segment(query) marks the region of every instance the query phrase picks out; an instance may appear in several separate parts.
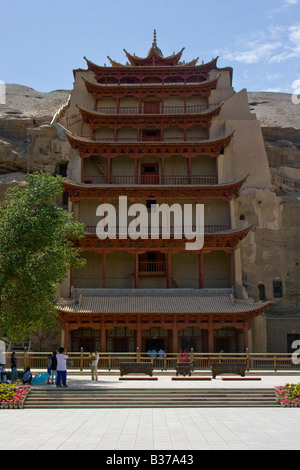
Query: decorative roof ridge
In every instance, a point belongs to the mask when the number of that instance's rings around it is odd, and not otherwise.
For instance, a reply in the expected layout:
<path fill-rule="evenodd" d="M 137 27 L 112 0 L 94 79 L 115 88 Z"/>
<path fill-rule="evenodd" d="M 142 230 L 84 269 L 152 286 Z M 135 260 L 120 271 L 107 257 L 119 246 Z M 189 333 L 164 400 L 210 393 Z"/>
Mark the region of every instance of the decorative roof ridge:
<path fill-rule="evenodd" d="M 216 57 L 207 62 L 196 65 L 199 58 L 195 59 L 188 63 L 175 64 L 179 67 L 187 67 L 194 66 L 197 68 L 204 68 L 208 66 L 216 65 L 219 58 L 219 56 Z M 83 58 L 87 63 L 89 69 L 93 68 L 102 69 L 107 69 L 107 66 L 101 66 L 88 59 L 84 56 Z M 186 47 L 183 47 L 177 54 L 168 56 L 169 57 L 163 57 L 159 56 L 157 52 L 156 53 L 158 57 L 162 60 L 171 60 L 180 55 L 179 60 L 180 60 L 182 54 Z M 118 63 L 119 62 L 114 61 L 108 57 L 111 63 L 111 60 L 115 64 L 114 67 L 126 67 L 126 65 Z M 124 49 L 122 50 L 131 57 L 134 59 L 146 60 L 137 56 L 133 56 Z M 157 65 L 157 67 L 169 67 L 173 68 L 175 65 Z M 225 67 L 220 69 L 216 67 L 217 70 L 221 70 L 232 69 L 232 67 Z M 78 69 L 74 69 L 73 72 L 74 73 L 81 70 L 86 72 L 86 70 L 80 68 Z M 144 68 L 150 67 L 151 68 L 155 67 L 155 65 L 143 65 Z M 135 67 L 139 68 L 142 66 L 136 65 L 131 65 L 131 67 Z M 150 51 L 153 49 L 151 47 Z M 146 59 L 150 57 L 148 56 Z"/>

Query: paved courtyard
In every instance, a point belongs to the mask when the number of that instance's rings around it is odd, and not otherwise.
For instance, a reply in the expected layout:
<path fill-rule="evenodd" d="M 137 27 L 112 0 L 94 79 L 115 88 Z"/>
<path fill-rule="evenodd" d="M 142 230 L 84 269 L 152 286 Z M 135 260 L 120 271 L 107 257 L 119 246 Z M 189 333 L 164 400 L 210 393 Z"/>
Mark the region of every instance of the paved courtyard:
<path fill-rule="evenodd" d="M 300 408 L 144 408 L 126 409 L 74 409 L 56 410 L 48 409 L 0 410 L 0 449 L 88 450 L 204 450 L 222 449 L 233 450 L 272 449 L 289 450 L 300 449 Z M 194 387 L 206 388 L 211 387 L 266 388 L 290 382 L 299 382 L 299 376 L 262 376 L 262 381 L 228 382 L 222 381 L 220 377 L 210 382 L 173 382 L 170 376 L 158 377 L 157 382 L 143 381 L 119 381 L 119 376 L 100 376 L 98 382 L 91 382 L 88 376 L 70 376 L 68 382 L 70 387 L 86 386 L 91 384 L 95 387 L 143 387 L 173 387 L 177 388 Z"/>

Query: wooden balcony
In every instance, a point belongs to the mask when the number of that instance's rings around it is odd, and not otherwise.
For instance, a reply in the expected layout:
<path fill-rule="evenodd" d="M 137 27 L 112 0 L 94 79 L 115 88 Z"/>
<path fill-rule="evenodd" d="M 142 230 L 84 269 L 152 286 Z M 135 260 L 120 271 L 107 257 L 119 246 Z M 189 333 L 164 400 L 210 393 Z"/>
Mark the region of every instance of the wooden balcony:
<path fill-rule="evenodd" d="M 162 235 L 170 234 L 173 239 L 174 235 L 184 234 L 184 226 L 172 226 L 170 227 L 159 227 L 158 233 L 154 232 L 155 234 Z M 204 234 L 215 234 L 230 231 L 231 229 L 230 225 L 206 225 L 204 228 Z M 96 226 L 92 226 L 86 225 L 85 230 L 86 235 L 96 235 Z M 142 234 L 147 234 L 150 238 L 151 234 L 151 225 L 146 227 L 140 227 L 139 231 Z M 124 227 L 116 226 L 116 236 L 118 239 L 118 234 L 122 233 L 128 234 L 128 227 Z M 196 226 L 185 227 L 185 232 L 191 233 L 196 231 Z"/>
<path fill-rule="evenodd" d="M 217 177 L 214 175 L 194 175 L 190 176 L 186 175 L 140 175 L 136 176 L 132 175 L 112 175 L 109 181 L 109 178 L 103 174 L 101 175 L 92 175 L 86 174 L 83 178 L 83 183 L 95 185 L 105 185 L 109 184 L 122 185 L 217 185 Z"/>
<path fill-rule="evenodd" d="M 139 261 L 138 267 L 138 271 L 139 275 L 165 275 L 167 271 L 167 266 L 165 261 L 152 261 L 146 260 L 148 261 Z"/>
<path fill-rule="evenodd" d="M 137 107 L 139 106 L 131 107 L 104 107 L 98 106 L 96 110 L 98 112 L 107 115 L 133 115 L 162 114 L 168 115 L 185 114 L 196 114 L 204 112 L 210 109 L 212 109 L 220 104 L 220 102 L 212 104 L 202 104 L 190 106 L 158 106 L 156 105 L 144 107 Z"/>

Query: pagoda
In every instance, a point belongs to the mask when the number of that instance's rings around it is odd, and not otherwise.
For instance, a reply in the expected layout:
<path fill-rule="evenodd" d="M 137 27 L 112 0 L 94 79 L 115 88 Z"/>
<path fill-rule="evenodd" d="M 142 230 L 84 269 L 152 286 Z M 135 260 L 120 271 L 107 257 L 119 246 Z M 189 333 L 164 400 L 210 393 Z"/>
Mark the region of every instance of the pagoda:
<path fill-rule="evenodd" d="M 198 59 L 187 62 L 182 60 L 183 49 L 165 58 L 158 46 L 155 31 L 153 42 L 146 58 L 140 58 L 125 51 L 127 63 L 123 65 L 109 58 L 110 66 L 100 66 L 86 59 L 87 69 L 74 70 L 74 87 L 67 112 L 65 135 L 73 150 L 64 187 L 69 199 L 69 209 L 76 219 L 86 224 L 86 237 L 73 242 L 80 246 L 87 262 L 85 268 L 72 271 L 62 290 L 65 299 L 59 304 L 65 346 L 71 351 L 96 349 L 103 352 L 131 352 L 163 349 L 170 352 L 192 349 L 196 352 L 244 352 L 248 347 L 254 320 L 268 306 L 268 302 L 253 302 L 242 289 L 239 245 L 252 229 L 250 225 L 236 224 L 235 206 L 241 187 L 247 183 L 248 172 L 244 164 L 238 171 L 235 163 L 240 157 L 235 141 L 243 138 L 241 127 L 232 125 L 241 118 L 244 122 L 252 121 L 243 93 L 237 98 L 232 86 L 232 67 L 218 68 L 216 58 L 207 63 L 198 64 Z M 150 215 L 152 204 L 204 204 L 205 224 L 204 244 L 200 250 L 186 251 L 184 239 L 175 238 L 176 226 L 171 226 L 171 237 L 125 239 L 119 236 L 102 240 L 97 237 L 97 207 L 105 202 L 118 208 L 120 194 L 127 197 L 128 205 L 140 203 L 146 206 Z"/>

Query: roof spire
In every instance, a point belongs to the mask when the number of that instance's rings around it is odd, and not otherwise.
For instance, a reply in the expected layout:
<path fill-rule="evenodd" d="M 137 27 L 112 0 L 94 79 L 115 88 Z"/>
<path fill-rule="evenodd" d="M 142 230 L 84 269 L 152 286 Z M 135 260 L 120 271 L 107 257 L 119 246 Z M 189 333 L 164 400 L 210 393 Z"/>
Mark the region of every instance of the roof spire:
<path fill-rule="evenodd" d="M 156 46 L 157 45 L 156 30 L 157 29 L 154 29 L 153 36 L 153 46 Z"/>

